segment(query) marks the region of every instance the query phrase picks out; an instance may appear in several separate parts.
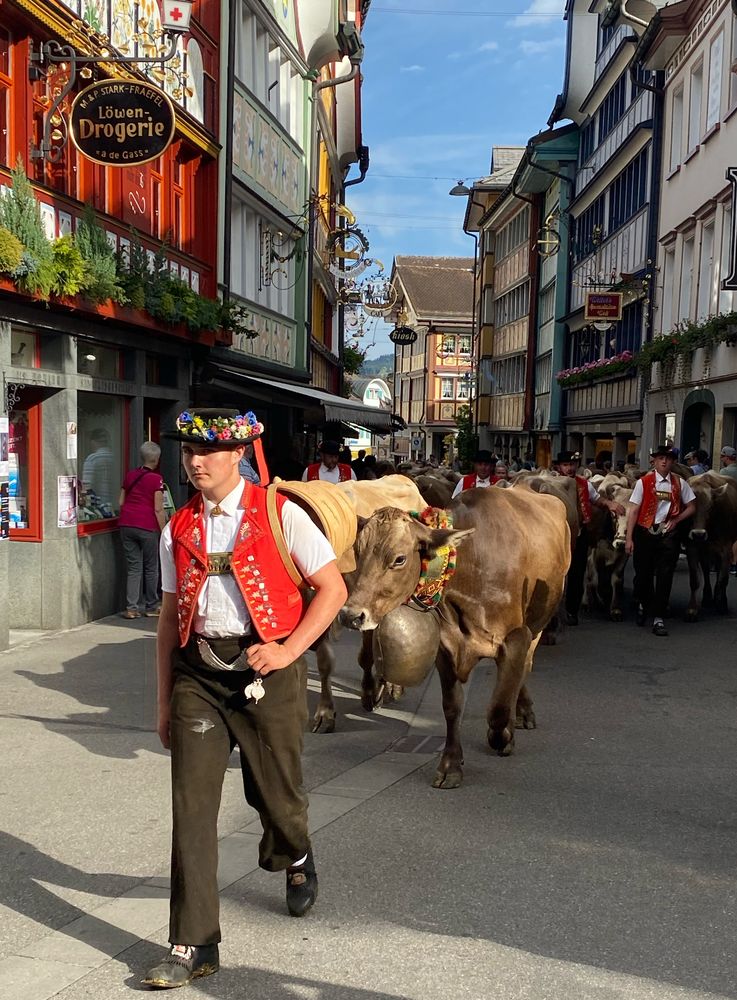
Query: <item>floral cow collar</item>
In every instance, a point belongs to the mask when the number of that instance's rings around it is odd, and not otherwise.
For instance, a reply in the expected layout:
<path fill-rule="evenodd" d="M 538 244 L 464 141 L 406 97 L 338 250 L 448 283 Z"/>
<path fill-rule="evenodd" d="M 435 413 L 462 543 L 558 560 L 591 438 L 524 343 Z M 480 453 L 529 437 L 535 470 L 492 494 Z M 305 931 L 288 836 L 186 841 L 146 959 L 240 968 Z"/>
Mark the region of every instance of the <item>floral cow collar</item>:
<path fill-rule="evenodd" d="M 432 556 L 422 554 L 420 577 L 416 589 L 406 603 L 414 605 L 423 611 L 433 610 L 441 602 L 446 586 L 456 571 L 456 547 L 446 545 L 437 548 Z M 428 507 L 421 512 L 411 512 L 411 517 L 432 528 L 448 529 L 453 527 L 452 515 L 446 510 Z"/>

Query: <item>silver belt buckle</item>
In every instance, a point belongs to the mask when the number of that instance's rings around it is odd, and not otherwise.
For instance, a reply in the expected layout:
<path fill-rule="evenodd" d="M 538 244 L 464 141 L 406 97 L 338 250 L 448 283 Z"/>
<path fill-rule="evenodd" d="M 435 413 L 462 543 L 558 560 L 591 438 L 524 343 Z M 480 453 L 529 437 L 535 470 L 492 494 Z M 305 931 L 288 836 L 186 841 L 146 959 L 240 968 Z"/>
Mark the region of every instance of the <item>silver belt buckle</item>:
<path fill-rule="evenodd" d="M 242 650 L 238 656 L 232 663 L 228 664 L 217 656 L 212 649 L 206 639 L 199 637 L 197 641 L 198 651 L 204 663 L 214 669 L 226 671 L 231 671 L 244 670 L 248 669 L 248 664 L 245 650 Z"/>

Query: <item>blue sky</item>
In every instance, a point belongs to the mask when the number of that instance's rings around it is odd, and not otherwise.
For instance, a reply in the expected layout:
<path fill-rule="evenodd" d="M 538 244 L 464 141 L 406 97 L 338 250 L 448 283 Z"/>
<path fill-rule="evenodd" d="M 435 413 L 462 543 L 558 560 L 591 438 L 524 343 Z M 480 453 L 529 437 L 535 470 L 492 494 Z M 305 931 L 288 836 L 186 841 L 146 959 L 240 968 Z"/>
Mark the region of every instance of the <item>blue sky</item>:
<path fill-rule="evenodd" d="M 492 145 L 525 145 L 529 137 L 544 129 L 563 80 L 565 41 L 562 0 L 373 0 L 363 33 L 366 50 L 363 65 L 363 138 L 370 148 L 371 165 L 364 183 L 349 189 L 347 201 L 357 217 L 357 224 L 370 239 L 370 255 L 383 261 L 388 271 L 396 254 L 447 255 L 473 255 L 473 240 L 461 231 L 466 199 L 449 197 L 448 192 L 459 177 L 469 182 L 488 173 Z M 393 349 L 387 338 L 388 326 L 371 321 L 361 343 L 372 358 Z"/>

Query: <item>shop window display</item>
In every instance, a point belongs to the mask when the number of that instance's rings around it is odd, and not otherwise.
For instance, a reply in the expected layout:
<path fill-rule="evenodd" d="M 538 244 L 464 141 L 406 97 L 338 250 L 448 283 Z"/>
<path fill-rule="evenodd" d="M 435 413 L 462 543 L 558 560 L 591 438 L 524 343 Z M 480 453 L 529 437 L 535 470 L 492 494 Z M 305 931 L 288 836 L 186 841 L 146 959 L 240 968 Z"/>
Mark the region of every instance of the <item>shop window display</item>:
<path fill-rule="evenodd" d="M 78 460 L 78 520 L 80 524 L 114 518 L 118 513 L 118 498 L 123 475 L 123 414 L 125 401 L 121 398 L 93 393 L 79 392 L 78 397 L 78 433 L 79 437 Z"/>
<path fill-rule="evenodd" d="M 18 405 L 10 411 L 8 426 L 8 497 L 10 537 L 15 540 L 37 541 L 41 539 L 40 464 L 40 405 L 34 402 Z"/>

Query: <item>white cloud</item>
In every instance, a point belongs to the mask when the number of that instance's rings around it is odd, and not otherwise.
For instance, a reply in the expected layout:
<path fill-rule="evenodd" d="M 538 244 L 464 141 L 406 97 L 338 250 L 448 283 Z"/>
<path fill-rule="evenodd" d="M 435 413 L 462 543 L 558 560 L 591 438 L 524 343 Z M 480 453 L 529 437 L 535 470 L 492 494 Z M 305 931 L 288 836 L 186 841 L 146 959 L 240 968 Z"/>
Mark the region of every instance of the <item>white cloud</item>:
<path fill-rule="evenodd" d="M 532 0 L 532 2 L 521 15 L 508 22 L 507 26 L 515 28 L 544 25 L 554 20 L 561 18 L 564 12 L 565 0 Z"/>
<path fill-rule="evenodd" d="M 424 71 L 425 67 L 416 63 L 411 65 L 405 66 L 400 67 L 400 72 L 407 72 L 405 73 Z"/>
<path fill-rule="evenodd" d="M 489 41 L 484 43 L 479 47 L 478 51 L 481 52 L 495 51 L 499 49 L 499 43 L 495 41 Z"/>
<path fill-rule="evenodd" d="M 462 57 L 462 53 L 459 51 L 454 51 L 447 54 L 446 58 L 449 60 L 457 60 Z"/>
<path fill-rule="evenodd" d="M 525 56 L 531 56 L 540 55 L 563 46 L 563 38 L 556 37 L 542 41 L 538 41 L 527 39 L 521 41 L 519 47 L 522 52 Z"/>

